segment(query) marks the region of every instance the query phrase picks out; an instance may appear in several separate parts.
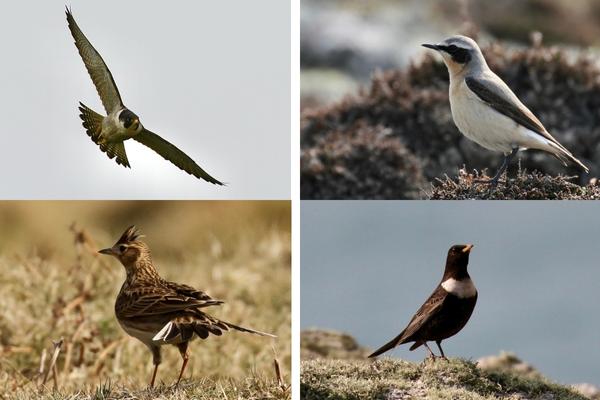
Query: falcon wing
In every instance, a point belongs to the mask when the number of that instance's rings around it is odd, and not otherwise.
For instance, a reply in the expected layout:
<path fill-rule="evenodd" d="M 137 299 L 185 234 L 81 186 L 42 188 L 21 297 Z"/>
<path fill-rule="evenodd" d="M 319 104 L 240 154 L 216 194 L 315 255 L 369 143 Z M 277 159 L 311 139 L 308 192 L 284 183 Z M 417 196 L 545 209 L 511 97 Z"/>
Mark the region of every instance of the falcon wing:
<path fill-rule="evenodd" d="M 158 135 L 145 129 L 144 130 L 132 138 L 150 148 L 167 160 L 186 172 L 196 177 L 217 185 L 223 185 L 223 183 L 214 178 L 206 172 L 189 157 L 175 146 L 162 138 Z"/>
<path fill-rule="evenodd" d="M 100 97 L 107 114 L 119 109 L 124 106 L 123 105 L 119 92 L 112 75 L 102 58 L 79 28 L 70 10 L 67 7 L 66 11 L 68 26 L 75 41 L 75 44 Z"/>

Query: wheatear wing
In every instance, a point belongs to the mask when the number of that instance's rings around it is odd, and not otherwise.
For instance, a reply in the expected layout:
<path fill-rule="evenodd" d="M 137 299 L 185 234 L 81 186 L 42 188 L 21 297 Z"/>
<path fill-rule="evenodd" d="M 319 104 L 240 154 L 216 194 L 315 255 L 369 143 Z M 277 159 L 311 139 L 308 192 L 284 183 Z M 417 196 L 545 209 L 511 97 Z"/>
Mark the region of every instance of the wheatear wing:
<path fill-rule="evenodd" d="M 68 26 L 75 41 L 75 44 L 100 97 L 106 112 L 110 113 L 123 106 L 119 91 L 111 73 L 100 55 L 79 28 L 74 18 L 69 9 L 66 10 Z"/>
<path fill-rule="evenodd" d="M 537 118 L 517 97 L 503 81 L 495 75 L 491 76 L 482 75 L 481 77 L 477 77 L 469 76 L 465 78 L 465 82 L 470 90 L 478 96 L 481 100 L 500 113 L 510 118 L 519 124 L 551 141 L 564 150 L 564 147 L 553 137 L 548 133 L 542 124 Z"/>

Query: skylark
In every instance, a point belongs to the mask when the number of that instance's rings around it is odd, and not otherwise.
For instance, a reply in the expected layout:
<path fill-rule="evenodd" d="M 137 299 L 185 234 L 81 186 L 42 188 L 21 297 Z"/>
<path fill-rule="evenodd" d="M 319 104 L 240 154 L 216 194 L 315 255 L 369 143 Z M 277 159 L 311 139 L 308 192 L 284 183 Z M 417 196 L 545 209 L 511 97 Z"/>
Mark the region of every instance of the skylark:
<path fill-rule="evenodd" d="M 99 251 L 99 253 L 113 256 L 119 260 L 125 268 L 127 276 L 116 299 L 115 312 L 119 323 L 126 332 L 146 345 L 152 351 L 154 368 L 150 384 L 153 388 L 158 367 L 161 362 L 161 351 L 160 346 L 169 344 L 177 346 L 183 360 L 177 383 L 181 380 L 189 358 L 187 349 L 189 342 L 197 336 L 205 340 L 211 334 L 218 336 L 230 329 L 271 337 L 277 337 L 270 334 L 239 326 L 220 320 L 209 315 L 201 310 L 207 307 L 223 304 L 223 301 L 211 298 L 208 294 L 189 286 L 168 281 L 160 277 L 154 266 L 148 246 L 139 240 L 142 236 L 134 226 L 130 226 L 113 246 Z"/>

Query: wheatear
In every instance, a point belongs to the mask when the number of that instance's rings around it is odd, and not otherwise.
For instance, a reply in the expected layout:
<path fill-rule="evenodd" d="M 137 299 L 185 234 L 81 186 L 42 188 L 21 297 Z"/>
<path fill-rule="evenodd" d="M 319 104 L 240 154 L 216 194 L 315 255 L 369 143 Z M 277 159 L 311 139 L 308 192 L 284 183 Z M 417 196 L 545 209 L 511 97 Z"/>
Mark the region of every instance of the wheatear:
<path fill-rule="evenodd" d="M 576 158 L 549 133 L 538 119 L 517 97 L 511 90 L 488 66 L 477 43 L 469 37 L 457 35 L 448 38 L 436 45 L 423 44 L 423 46 L 438 51 L 442 56 L 450 75 L 449 97 L 453 119 L 459 130 L 468 138 L 489 150 L 501 152 L 506 156 L 495 176 L 490 180 L 482 182 L 496 185 L 500 177 L 507 168 L 509 163 L 519 150 L 525 150 L 530 148 L 543 150 L 552 154 L 565 165 L 570 161 L 578 165 L 588 173 L 588 168 Z"/>

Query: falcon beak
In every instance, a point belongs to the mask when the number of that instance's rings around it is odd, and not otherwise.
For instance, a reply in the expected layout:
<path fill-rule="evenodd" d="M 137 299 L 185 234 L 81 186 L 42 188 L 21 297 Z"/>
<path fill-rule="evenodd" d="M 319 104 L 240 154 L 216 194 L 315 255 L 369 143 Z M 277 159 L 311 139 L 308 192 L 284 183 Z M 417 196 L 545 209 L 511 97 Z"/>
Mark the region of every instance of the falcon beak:
<path fill-rule="evenodd" d="M 423 47 L 429 48 L 434 50 L 439 51 L 440 49 L 438 45 L 428 44 L 422 44 Z"/>
<path fill-rule="evenodd" d="M 462 252 L 465 253 L 469 253 L 474 246 L 473 244 L 468 244 L 463 248 Z"/>

